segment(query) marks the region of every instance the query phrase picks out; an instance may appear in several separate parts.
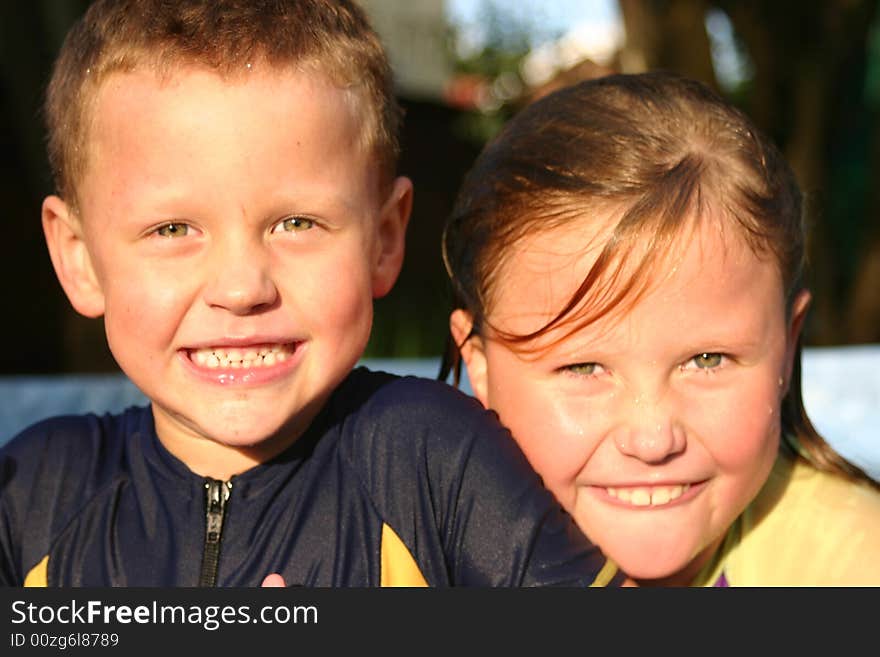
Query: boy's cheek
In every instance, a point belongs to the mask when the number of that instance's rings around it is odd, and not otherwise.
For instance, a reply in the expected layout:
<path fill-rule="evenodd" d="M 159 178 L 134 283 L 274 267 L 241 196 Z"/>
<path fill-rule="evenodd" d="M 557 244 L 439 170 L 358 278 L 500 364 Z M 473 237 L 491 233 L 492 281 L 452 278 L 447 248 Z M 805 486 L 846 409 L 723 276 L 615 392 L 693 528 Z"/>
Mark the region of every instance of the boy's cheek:
<path fill-rule="evenodd" d="M 188 295 L 184 285 L 178 280 L 155 277 L 147 281 L 140 281 L 126 276 L 121 271 L 107 279 L 105 297 L 105 324 L 109 340 L 116 342 L 118 338 L 128 341 L 134 339 L 147 343 L 161 341 L 170 343 L 182 325 L 189 310 L 186 300 Z"/>

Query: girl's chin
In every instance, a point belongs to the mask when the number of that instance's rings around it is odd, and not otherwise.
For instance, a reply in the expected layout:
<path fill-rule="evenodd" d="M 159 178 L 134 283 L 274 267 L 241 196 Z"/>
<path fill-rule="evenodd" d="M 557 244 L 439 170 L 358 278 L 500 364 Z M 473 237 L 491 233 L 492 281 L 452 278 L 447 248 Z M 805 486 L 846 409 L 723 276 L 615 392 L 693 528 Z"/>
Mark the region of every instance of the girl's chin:
<path fill-rule="evenodd" d="M 693 578 L 683 578 L 680 573 L 681 568 L 670 567 L 668 568 L 659 568 L 654 565 L 640 564 L 627 566 L 625 562 L 616 561 L 621 570 L 641 585 L 653 583 L 668 585 L 680 585 L 684 586 L 690 583 Z"/>
<path fill-rule="evenodd" d="M 682 545 L 659 545 L 654 541 L 647 540 L 641 541 L 635 537 L 626 541 L 626 545 L 617 544 L 613 545 L 600 543 L 604 553 L 612 560 L 631 578 L 638 581 L 655 581 L 659 584 L 672 585 L 687 585 L 692 581 L 699 569 L 693 558 L 693 551 Z"/>

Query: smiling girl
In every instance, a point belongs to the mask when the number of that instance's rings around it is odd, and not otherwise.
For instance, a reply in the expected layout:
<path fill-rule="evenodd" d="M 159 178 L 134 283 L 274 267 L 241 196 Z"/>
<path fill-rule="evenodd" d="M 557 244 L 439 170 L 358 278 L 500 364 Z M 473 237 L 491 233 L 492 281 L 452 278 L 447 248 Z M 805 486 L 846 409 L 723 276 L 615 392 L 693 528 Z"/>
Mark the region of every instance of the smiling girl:
<path fill-rule="evenodd" d="M 483 153 L 467 176 L 444 235 L 444 257 L 458 302 L 449 322 L 455 344 L 441 376 L 458 367 L 459 349 L 477 399 L 498 413 L 550 489 L 593 541 L 642 585 L 880 585 L 880 495 L 877 484 L 831 450 L 808 421 L 800 392 L 800 334 L 811 296 L 802 283 L 805 235 L 800 193 L 788 164 L 746 117 L 699 83 L 663 73 L 613 76 L 579 84 L 550 95 L 521 111 Z"/>

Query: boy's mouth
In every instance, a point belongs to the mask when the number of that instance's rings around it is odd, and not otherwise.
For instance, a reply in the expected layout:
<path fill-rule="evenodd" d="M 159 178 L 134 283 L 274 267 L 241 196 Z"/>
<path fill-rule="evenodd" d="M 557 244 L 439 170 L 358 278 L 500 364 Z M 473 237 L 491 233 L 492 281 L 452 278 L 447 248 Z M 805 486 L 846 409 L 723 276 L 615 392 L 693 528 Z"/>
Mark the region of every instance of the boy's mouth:
<path fill-rule="evenodd" d="M 667 504 L 679 498 L 691 488 L 691 484 L 681 485 L 649 486 L 621 487 L 607 487 L 606 492 L 612 497 L 634 506 L 658 506 Z"/>
<path fill-rule="evenodd" d="M 271 367 L 285 361 L 295 353 L 298 343 L 287 343 L 285 344 L 275 344 L 257 345 L 245 347 L 211 347 L 188 350 L 188 355 L 191 361 L 198 367 L 210 369 L 245 369 Z"/>

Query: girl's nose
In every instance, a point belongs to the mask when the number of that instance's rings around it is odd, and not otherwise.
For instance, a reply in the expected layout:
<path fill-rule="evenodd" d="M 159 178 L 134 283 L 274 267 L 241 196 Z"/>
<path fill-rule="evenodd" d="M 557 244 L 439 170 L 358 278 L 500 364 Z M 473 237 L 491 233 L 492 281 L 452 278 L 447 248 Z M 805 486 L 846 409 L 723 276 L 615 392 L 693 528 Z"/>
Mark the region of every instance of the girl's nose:
<path fill-rule="evenodd" d="M 614 442 L 621 453 L 651 464 L 660 463 L 675 455 L 684 452 L 687 443 L 685 429 L 662 403 L 649 404 L 642 401 L 631 405 L 629 416 L 615 429 Z"/>
<path fill-rule="evenodd" d="M 268 258 L 261 245 L 239 245 L 230 245 L 218 250 L 213 256 L 212 276 L 205 288 L 204 299 L 209 306 L 224 309 L 236 315 L 247 315 L 271 307 L 278 300 L 278 291 L 271 274 Z"/>

